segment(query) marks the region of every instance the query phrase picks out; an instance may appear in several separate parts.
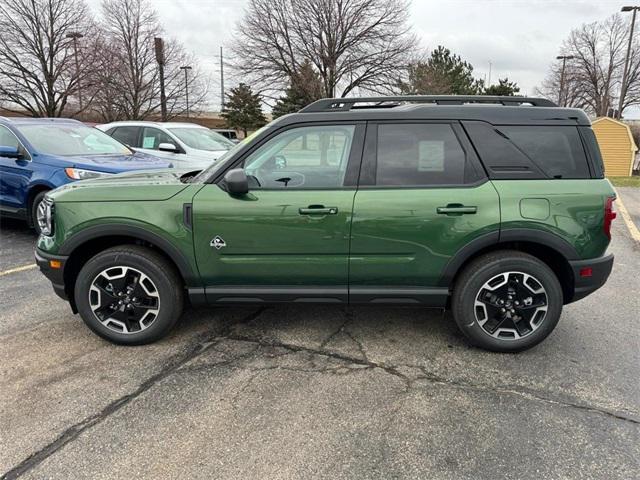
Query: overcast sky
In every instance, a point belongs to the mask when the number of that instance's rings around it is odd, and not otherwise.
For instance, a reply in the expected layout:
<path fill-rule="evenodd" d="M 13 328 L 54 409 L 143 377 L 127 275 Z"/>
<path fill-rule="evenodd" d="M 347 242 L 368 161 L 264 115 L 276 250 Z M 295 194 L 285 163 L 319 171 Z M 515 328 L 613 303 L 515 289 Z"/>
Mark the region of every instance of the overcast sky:
<path fill-rule="evenodd" d="M 620 10 L 621 6 L 632 1 L 597 0 L 411 0 L 410 21 L 424 48 L 431 49 L 442 44 L 471 63 L 478 78 L 488 76 L 489 60 L 492 64 L 491 80 L 494 84 L 499 77 L 507 76 L 521 87 L 521 94 L 533 95 L 545 76 L 549 65 L 558 54 L 562 42 L 573 28 L 585 23 L 603 19 Z M 241 19 L 247 0 L 151 0 L 159 14 L 167 36 L 176 38 L 199 57 L 203 68 L 211 77 L 211 109 L 217 109 L 219 105 L 219 46 L 230 47 L 237 22 Z M 98 11 L 100 0 L 91 0 L 90 5 Z M 640 112 L 637 108 L 632 116 L 640 118 Z M 229 86 L 234 79 L 229 77 L 225 86 Z"/>

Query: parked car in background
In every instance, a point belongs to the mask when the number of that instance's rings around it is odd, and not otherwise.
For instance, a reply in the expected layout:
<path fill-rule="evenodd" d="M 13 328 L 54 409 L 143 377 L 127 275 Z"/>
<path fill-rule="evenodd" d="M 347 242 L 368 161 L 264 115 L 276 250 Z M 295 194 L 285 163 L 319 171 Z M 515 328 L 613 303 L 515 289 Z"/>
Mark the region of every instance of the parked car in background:
<path fill-rule="evenodd" d="M 213 129 L 211 130 L 217 133 L 218 133 L 234 143 L 238 143 L 240 140 L 237 135 L 236 131 L 232 129 Z"/>
<path fill-rule="evenodd" d="M 191 123 L 174 122 L 124 121 L 101 125 L 97 127 L 119 141 L 137 150 L 169 160 L 178 168 L 199 170 L 208 167 L 235 144 L 223 136 L 203 126 Z"/>
<path fill-rule="evenodd" d="M 38 208 L 46 192 L 72 181 L 93 178 L 127 171 L 166 168 L 172 166 L 170 162 L 142 153 L 135 152 L 97 129 L 88 127 L 78 121 L 68 119 L 28 118 L 10 118 L 0 117 L 0 210 L 3 215 L 23 218 L 40 233 L 40 228 L 36 220 Z"/>

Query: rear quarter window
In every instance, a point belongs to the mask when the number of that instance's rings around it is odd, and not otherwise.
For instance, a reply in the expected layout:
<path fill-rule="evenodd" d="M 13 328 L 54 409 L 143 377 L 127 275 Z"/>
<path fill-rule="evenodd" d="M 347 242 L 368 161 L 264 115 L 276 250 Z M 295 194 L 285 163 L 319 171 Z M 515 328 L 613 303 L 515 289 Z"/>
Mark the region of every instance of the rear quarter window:
<path fill-rule="evenodd" d="M 591 127 L 580 127 L 585 146 L 590 156 L 595 178 L 604 178 L 604 164 L 600 149 L 595 135 Z"/>
<path fill-rule="evenodd" d="M 590 178 L 590 174 L 584 150 L 577 127 L 563 126 L 501 126 L 497 129 L 505 134 L 512 143 L 520 150 L 550 178 L 571 178 L 575 179 Z"/>
<path fill-rule="evenodd" d="M 577 128 L 572 126 L 494 126 L 484 122 L 464 122 L 464 125 L 491 179 L 545 179 L 549 178 L 578 179 L 591 178 L 591 173 L 580 135 Z"/>

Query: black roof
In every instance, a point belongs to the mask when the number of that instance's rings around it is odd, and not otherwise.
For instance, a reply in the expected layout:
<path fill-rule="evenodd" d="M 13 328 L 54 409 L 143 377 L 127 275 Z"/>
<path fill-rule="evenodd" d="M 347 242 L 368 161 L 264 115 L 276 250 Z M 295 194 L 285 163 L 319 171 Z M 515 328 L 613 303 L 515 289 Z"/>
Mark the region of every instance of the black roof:
<path fill-rule="evenodd" d="M 304 122 L 390 120 L 452 120 L 485 121 L 495 125 L 590 125 L 590 121 L 584 112 L 578 109 L 556 107 L 553 102 L 545 99 L 513 96 L 509 97 L 489 96 L 394 96 L 392 97 L 370 97 L 323 99 L 309 105 L 296 114 L 284 116 L 276 121 L 277 126 Z"/>

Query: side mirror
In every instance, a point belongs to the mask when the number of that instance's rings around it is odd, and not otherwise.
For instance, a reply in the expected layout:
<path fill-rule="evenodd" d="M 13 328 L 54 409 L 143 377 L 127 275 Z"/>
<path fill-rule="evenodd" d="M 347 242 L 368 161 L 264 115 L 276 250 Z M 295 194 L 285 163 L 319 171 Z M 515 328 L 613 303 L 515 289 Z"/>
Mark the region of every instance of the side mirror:
<path fill-rule="evenodd" d="M 13 158 L 17 159 L 22 158 L 22 155 L 18 147 L 6 146 L 0 146 L 0 157 Z"/>
<path fill-rule="evenodd" d="M 161 143 L 157 146 L 159 151 L 170 152 L 174 153 L 178 151 L 178 149 L 174 144 L 170 143 Z"/>
<path fill-rule="evenodd" d="M 233 196 L 239 196 L 247 194 L 249 190 L 248 178 L 244 170 L 244 169 L 239 168 L 230 170 L 225 174 L 224 179 L 227 189 L 228 193 Z"/>

